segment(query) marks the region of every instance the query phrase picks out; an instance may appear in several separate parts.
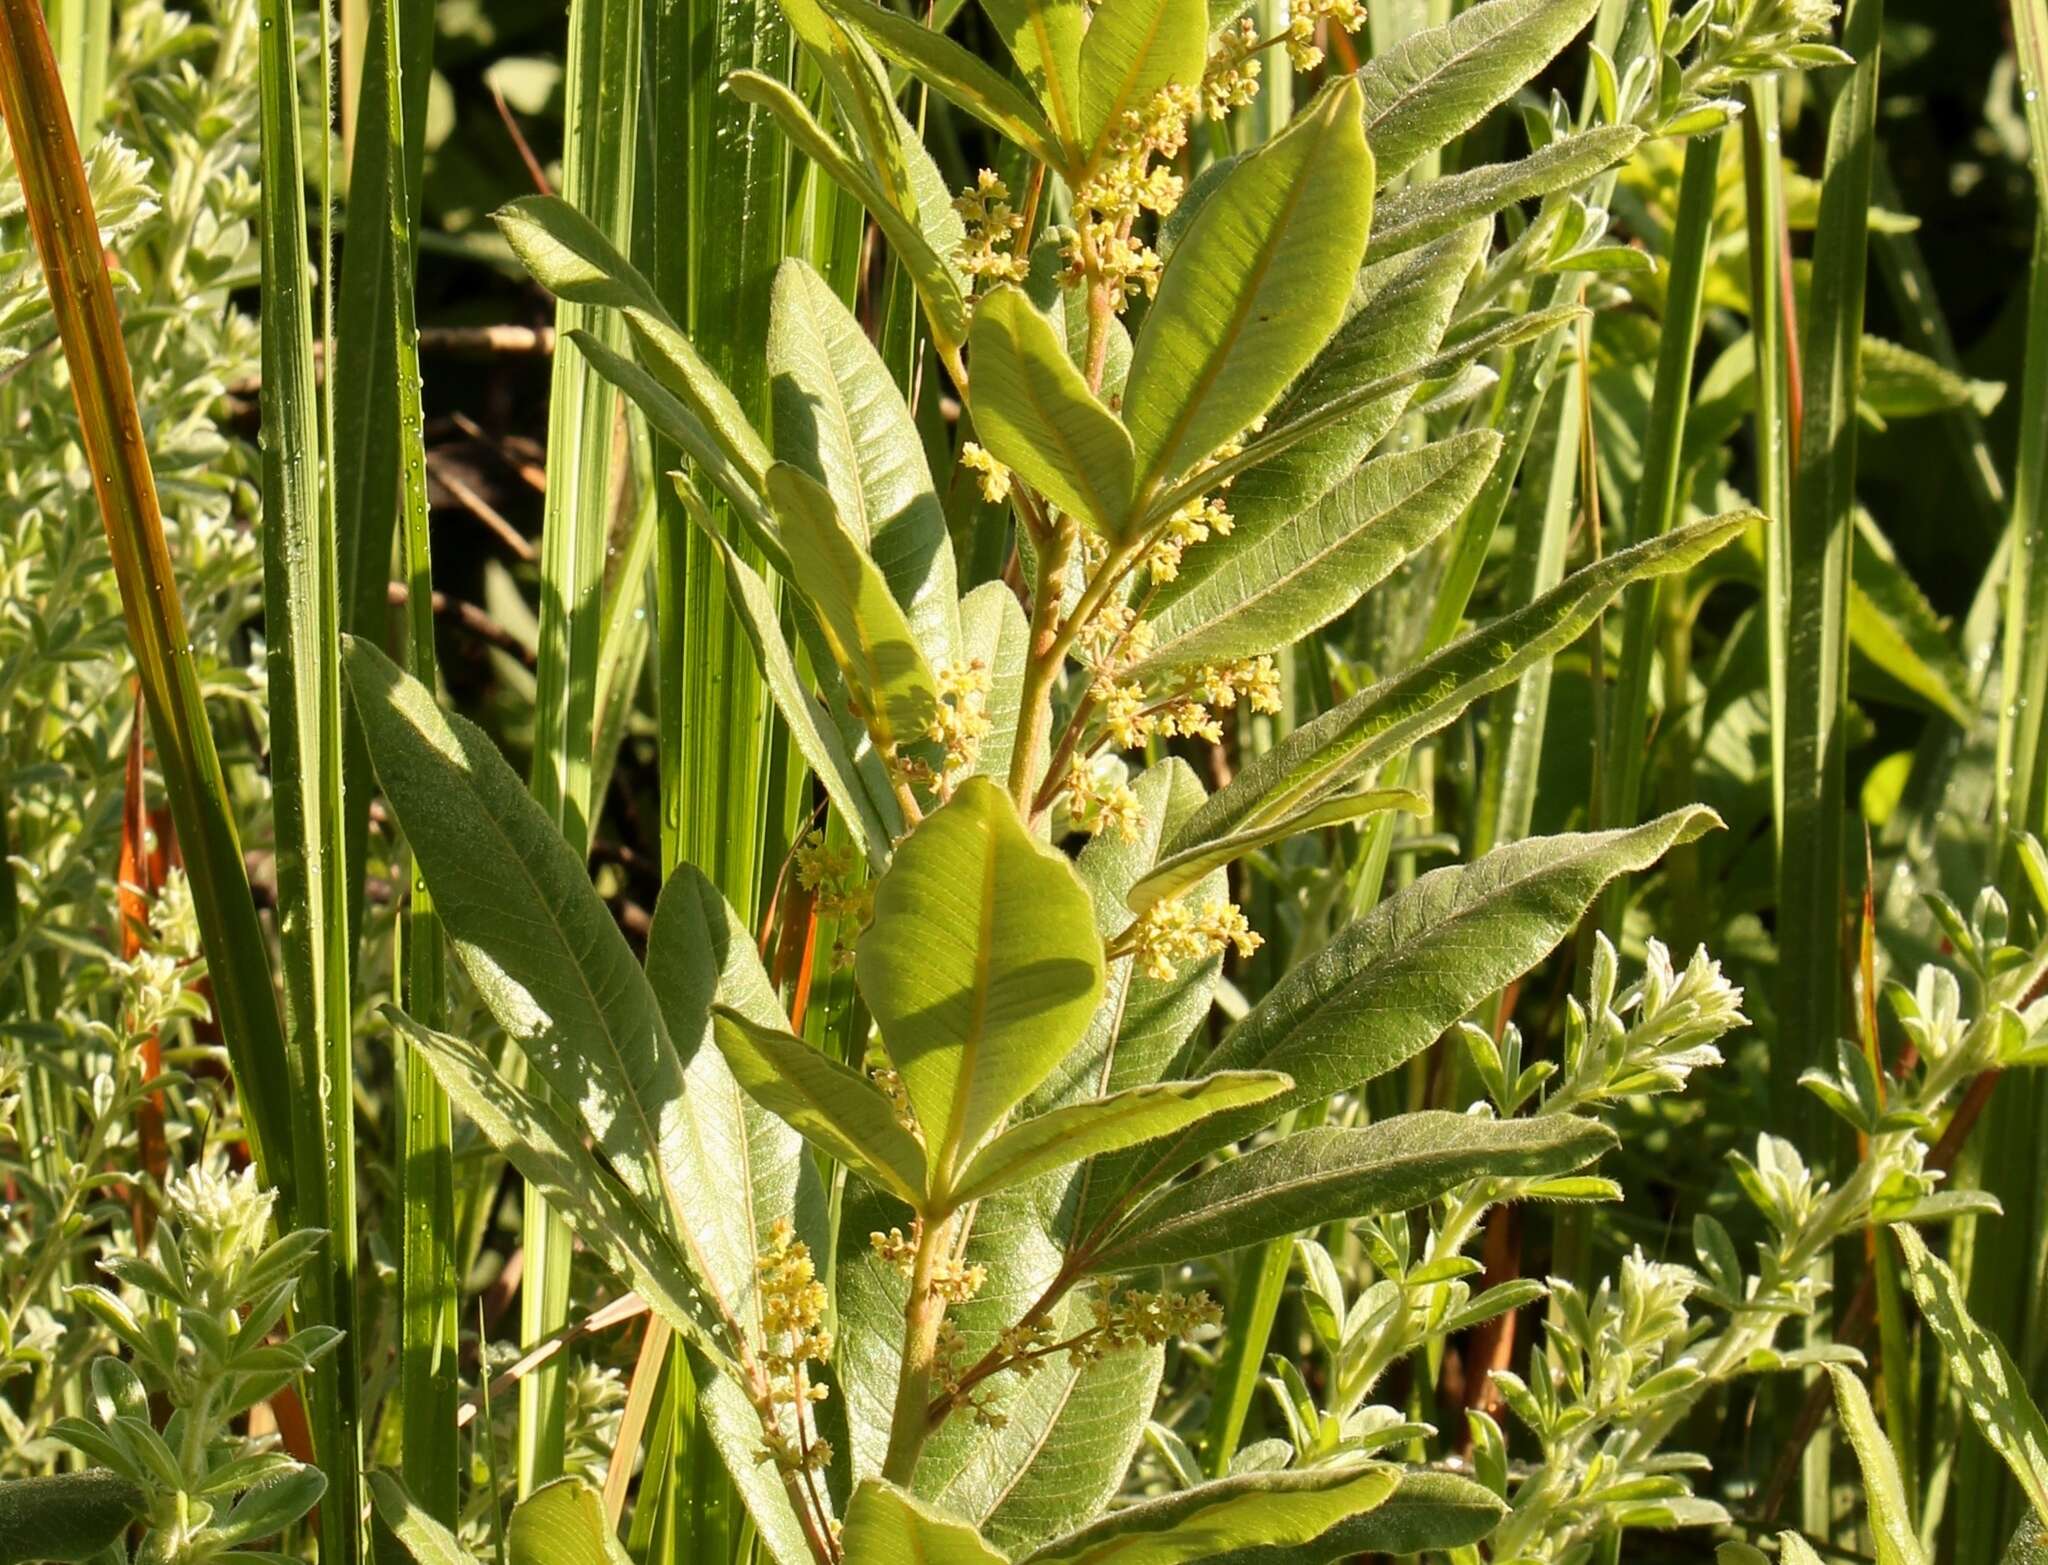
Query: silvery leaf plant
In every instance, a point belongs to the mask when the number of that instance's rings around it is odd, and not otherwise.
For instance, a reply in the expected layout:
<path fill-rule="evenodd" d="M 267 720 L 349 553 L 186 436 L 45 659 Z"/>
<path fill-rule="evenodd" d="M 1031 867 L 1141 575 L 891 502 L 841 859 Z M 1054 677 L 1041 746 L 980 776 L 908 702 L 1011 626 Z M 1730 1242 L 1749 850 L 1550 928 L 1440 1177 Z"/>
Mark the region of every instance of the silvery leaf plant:
<path fill-rule="evenodd" d="M 1399 779 L 1406 749 L 1581 637 L 1624 589 L 1690 568 L 1741 533 L 1750 512 L 1697 521 L 1594 560 L 1525 607 L 1397 665 L 1260 751 L 1213 791 L 1171 748 L 1280 711 L 1288 697 L 1276 653 L 1345 613 L 1411 560 L 1467 555 L 1515 476 L 1498 432 L 1459 420 L 1508 352 L 1543 345 L 1579 318 L 1576 302 L 1528 307 L 1543 279 L 1638 265 L 1604 237 L 1598 182 L 1643 140 L 1718 127 L 1743 71 L 1784 68 L 1813 18 L 1725 0 L 1643 14 L 1636 53 L 1580 127 L 1560 108 L 1527 158 L 1405 191 L 1399 177 L 1526 85 L 1588 22 L 1594 0 L 1489 0 L 1328 85 L 1269 141 L 1185 185 L 1173 166 L 1191 131 L 1250 102 L 1267 49 L 1306 59 L 1363 15 L 1347 3 L 1310 5 L 1276 35 L 1190 0 L 988 4 L 1023 86 L 936 30 L 864 0 L 788 0 L 784 10 L 825 87 L 821 113 L 771 78 L 740 71 L 726 88 L 766 111 L 796 154 L 862 202 L 917 295 L 929 344 L 971 435 L 956 448 L 1017 568 L 966 593 L 920 426 L 856 316 L 801 260 L 772 278 L 769 428 L 752 423 L 629 261 L 561 200 L 517 201 L 499 226 L 537 280 L 622 328 L 572 343 L 687 460 L 672 477 L 831 819 L 795 849 L 789 875 L 836 921 L 864 1024 L 851 1047 L 797 1031 L 747 929 L 701 872 L 670 875 L 638 960 L 571 850 L 488 739 L 363 642 L 345 660 L 379 783 L 506 1054 L 389 1013 L 465 1115 L 692 1351 L 704 1416 L 768 1555 L 778 1561 L 1327 1559 L 1472 1547 L 1508 1510 L 1484 1482 L 1403 1462 L 1345 1409 L 1334 1442 L 1115 1509 L 1174 1342 L 1214 1334 L 1219 1308 L 1185 1276 L 1198 1260 L 1342 1221 L 1373 1223 L 1406 1286 L 1453 1276 L 1399 1250 L 1408 1215 L 1449 1200 L 1467 1228 L 1498 1201 L 1597 1194 L 1604 1096 L 1655 1089 L 1699 1061 L 1736 1012 L 1706 959 L 1636 998 L 1635 1045 L 1606 1031 L 1613 974 L 1561 1088 L 1536 1112 L 1510 1044 L 1491 1108 L 1300 1127 L 1302 1113 L 1408 1062 L 1551 953 L 1611 885 L 1717 825 L 1711 811 L 1684 807 L 1636 827 L 1519 842 L 1416 879 L 1347 923 L 1219 1030 L 1220 967 L 1262 941 L 1231 893 L 1231 865 L 1287 839 L 1430 807 Z M 904 70 L 1007 143 L 1027 173 L 950 192 L 893 97 L 890 70 Z M 1398 1328 L 1423 1333 L 1518 1302 L 1480 1296 Z"/>

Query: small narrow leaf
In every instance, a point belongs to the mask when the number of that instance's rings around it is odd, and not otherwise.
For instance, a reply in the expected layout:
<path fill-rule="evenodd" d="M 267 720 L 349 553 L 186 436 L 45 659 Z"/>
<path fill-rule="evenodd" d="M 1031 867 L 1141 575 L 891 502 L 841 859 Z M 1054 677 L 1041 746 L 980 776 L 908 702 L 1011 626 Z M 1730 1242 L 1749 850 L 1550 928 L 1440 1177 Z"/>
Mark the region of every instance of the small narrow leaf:
<path fill-rule="evenodd" d="M 1035 104 L 989 64 L 936 29 L 867 0 L 827 0 L 834 13 L 863 36 L 877 50 L 958 107 L 975 116 L 1043 162 L 1063 167 L 1058 137 Z M 1066 0 L 1078 29 L 1080 6 L 1072 0 Z"/>
<path fill-rule="evenodd" d="M 1089 897 L 1066 859 L 1030 836 L 1005 792 L 987 778 L 973 777 L 905 839 L 876 889 L 874 919 L 858 946 L 856 975 L 923 1130 L 937 1184 L 944 1186 L 1015 1105 L 1046 1076 L 1083 1032 L 1103 987 L 1103 962 Z"/>
<path fill-rule="evenodd" d="M 1396 788 L 1363 791 L 1329 799 L 1272 827 L 1251 830 L 1203 844 L 1167 858 L 1130 888 L 1126 904 L 1134 914 L 1142 914 L 1156 903 L 1185 894 L 1212 872 L 1274 841 L 1327 826 L 1351 823 L 1391 809 L 1425 816 L 1433 808 L 1428 798 L 1411 790 Z"/>
<path fill-rule="evenodd" d="M 1359 88 L 1348 78 L 1325 92 L 1278 137 L 1237 165 L 1208 199 L 1174 251 L 1135 343 L 1124 415 L 1136 445 L 1141 497 L 1179 477 L 1261 417 L 1340 323 L 1369 232 L 1373 162 L 1362 133 Z"/>
<path fill-rule="evenodd" d="M 820 627 L 860 714 L 881 749 L 922 739 L 938 703 L 936 683 L 908 621 L 875 562 L 865 554 L 840 519 L 830 494 L 816 480 L 780 461 L 768 470 L 767 492 L 781 523 L 794 583 L 817 612 Z"/>
<path fill-rule="evenodd" d="M 1368 265 L 1450 233 L 1475 218 L 1488 217 L 1509 206 L 1582 185 L 1602 171 L 1624 161 L 1640 143 L 1643 132 L 1631 125 L 1599 126 L 1548 144 L 1513 163 L 1491 164 L 1387 192 L 1377 201 L 1367 255 Z"/>
<path fill-rule="evenodd" d="M 1926 1565 L 1893 1450 L 1880 1426 L 1863 1385 L 1853 1372 L 1831 1363 L 1826 1368 L 1834 1388 L 1837 1409 L 1861 1469 L 1868 1522 L 1878 1565 Z"/>
<path fill-rule="evenodd" d="M 1096 400 L 1048 322 L 1020 289 L 1002 285 L 979 300 L 969 338 L 971 371 L 969 398 L 976 431 L 986 448 L 1059 508 L 1113 541 L 1122 540 L 1132 501 L 1135 461 L 1131 436 L 1120 421 Z"/>
<path fill-rule="evenodd" d="M 801 1039 L 754 1022 L 723 1006 L 713 1010 L 713 1035 L 735 1078 L 752 1097 L 829 1155 L 850 1166 L 920 1211 L 925 1203 L 925 1150 L 897 1120 L 889 1099 L 865 1077 Z"/>
<path fill-rule="evenodd" d="M 1286 1076 L 1256 1072 L 1223 1072 L 1195 1081 L 1176 1081 L 1133 1087 L 1109 1096 L 1072 1104 L 1010 1127 L 986 1146 L 962 1175 L 951 1197 L 956 1206 L 1065 1166 L 1156 1140 L 1221 1111 L 1269 1099 L 1292 1084 Z"/>
<path fill-rule="evenodd" d="M 1092 1263 L 1106 1272 L 1169 1265 L 1353 1218 L 1412 1210 L 1477 1177 L 1545 1177 L 1584 1167 L 1617 1144 L 1614 1134 L 1598 1122 L 1559 1115 L 1505 1121 L 1425 1110 L 1359 1128 L 1320 1127 L 1296 1132 L 1175 1185 L 1132 1213 Z"/>

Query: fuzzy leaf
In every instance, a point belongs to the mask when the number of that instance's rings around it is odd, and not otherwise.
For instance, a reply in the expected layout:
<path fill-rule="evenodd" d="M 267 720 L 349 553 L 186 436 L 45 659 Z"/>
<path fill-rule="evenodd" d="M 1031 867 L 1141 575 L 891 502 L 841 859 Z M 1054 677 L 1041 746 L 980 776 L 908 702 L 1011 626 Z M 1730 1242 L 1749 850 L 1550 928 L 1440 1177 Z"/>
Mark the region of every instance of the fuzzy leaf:
<path fill-rule="evenodd" d="M 1359 121 L 1359 90 L 1350 79 L 1324 93 L 1275 139 L 1237 165 L 1205 202 L 1168 264 L 1134 347 L 1123 415 L 1136 445 L 1141 497 L 1177 478 L 1261 417 L 1340 323 L 1369 230 L 1373 163 Z"/>
<path fill-rule="evenodd" d="M 1185 894 L 1209 874 L 1274 841 L 1327 826 L 1352 822 L 1392 809 L 1426 816 L 1432 807 L 1428 798 L 1409 789 L 1380 789 L 1336 796 L 1275 826 L 1243 832 L 1175 854 L 1137 882 L 1127 894 L 1127 905 L 1133 913 L 1142 914 L 1155 903 Z"/>
<path fill-rule="evenodd" d="M 1079 50 L 1079 144 L 1090 167 L 1102 156 L 1109 137 L 1127 110 L 1141 109 L 1167 84 L 1197 85 L 1206 65 L 1207 16 L 1205 0 L 1105 0 L 1095 10 Z"/>
<path fill-rule="evenodd" d="M 1399 1469 L 1376 1464 L 1347 1468 L 1341 1466 L 1235 1476 L 1122 1508 L 1025 1556 L 1025 1565 L 1178 1565 L 1190 1560 L 1207 1560 L 1248 1546 L 1291 1546 L 1300 1565 L 1316 1565 L 1331 1558 L 1313 1546 L 1329 1530 L 1384 1503 L 1399 1485 Z"/>
<path fill-rule="evenodd" d="M 1122 423 L 1093 396 L 1050 325 L 1019 288 L 1002 285 L 978 302 L 969 339 L 972 368 L 969 398 L 977 433 L 988 450 L 1057 506 L 1111 540 L 1120 540 L 1130 515 L 1134 477 L 1133 439 Z"/>
<path fill-rule="evenodd" d="M 102 1469 L 0 1481 L 0 1565 L 27 1565 L 31 1561 L 85 1561 L 99 1556 L 122 1537 L 130 1525 L 147 1514 L 147 1496 L 132 1480 Z"/>
<path fill-rule="evenodd" d="M 973 1526 L 941 1512 L 891 1484 L 873 1478 L 858 1485 L 848 1509 L 843 1540 L 847 1559 L 866 1565 L 1003 1565 L 1004 1556 L 984 1543 Z"/>
<path fill-rule="evenodd" d="M 1093 1262 L 1106 1272 L 1169 1265 L 1357 1217 L 1411 1210 L 1476 1177 L 1545 1177 L 1583 1167 L 1616 1145 L 1615 1135 L 1600 1123 L 1561 1115 L 1505 1121 L 1425 1110 L 1358 1128 L 1321 1127 L 1295 1132 L 1173 1186 L 1134 1212 Z"/>
<path fill-rule="evenodd" d="M 1486 165 L 1385 193 L 1377 202 L 1367 256 L 1368 265 L 1450 233 L 1472 219 L 1491 216 L 1511 205 L 1576 187 L 1627 158 L 1642 140 L 1641 130 L 1627 125 L 1595 127 L 1553 142 L 1512 163 Z"/>
<path fill-rule="evenodd" d="M 936 1187 L 943 1188 L 1008 1114 L 1057 1064 L 1085 1028 L 1103 987 L 1103 963 L 1088 896 L 1065 858 L 1039 843 L 1026 831 L 1007 795 L 987 778 L 973 777 L 905 839 L 875 891 L 875 915 L 857 953 L 857 978 L 923 1129 Z"/>
<path fill-rule="evenodd" d="M 1176 1081 L 1133 1087 L 1106 1097 L 1076 1103 L 1012 1126 L 988 1144 L 962 1175 L 952 1198 L 956 1206 L 1077 1162 L 1156 1140 L 1219 1112 L 1270 1098 L 1292 1084 L 1282 1075 L 1254 1073 L 1218 1073 L 1198 1081 Z"/>
<path fill-rule="evenodd" d="M 1469 128 L 1538 73 L 1584 27 L 1600 0 L 1485 0 L 1443 26 L 1416 33 L 1360 70 L 1357 77 L 1364 96 L 1367 134 L 1383 184 L 1391 181 L 1421 158 Z"/>
<path fill-rule="evenodd" d="M 507 1524 L 506 1541 L 510 1565 L 632 1565 L 628 1555 L 606 1522 L 600 1495 L 583 1480 L 571 1477 L 557 1480 L 534 1490 L 512 1510 Z"/>
<path fill-rule="evenodd" d="M 477 1565 L 474 1558 L 447 1529 L 413 1500 L 396 1474 L 380 1471 L 370 1473 L 367 1480 L 375 1516 L 392 1534 L 415 1565 Z"/>
<path fill-rule="evenodd" d="M 866 0 L 826 0 L 834 14 L 858 31 L 875 49 L 952 102 L 1044 162 L 1061 165 L 1057 136 L 1036 105 L 992 66 L 944 34 L 913 19 Z M 1082 14 L 1077 0 L 1047 0 L 1043 10 L 1070 11 L 1077 45 Z"/>
<path fill-rule="evenodd" d="M 1861 1469 L 1868 1524 L 1878 1565 L 1926 1565 L 1893 1450 L 1880 1425 L 1861 1381 L 1850 1371 L 1831 1363 L 1826 1369 L 1833 1385 L 1838 1412 Z"/>

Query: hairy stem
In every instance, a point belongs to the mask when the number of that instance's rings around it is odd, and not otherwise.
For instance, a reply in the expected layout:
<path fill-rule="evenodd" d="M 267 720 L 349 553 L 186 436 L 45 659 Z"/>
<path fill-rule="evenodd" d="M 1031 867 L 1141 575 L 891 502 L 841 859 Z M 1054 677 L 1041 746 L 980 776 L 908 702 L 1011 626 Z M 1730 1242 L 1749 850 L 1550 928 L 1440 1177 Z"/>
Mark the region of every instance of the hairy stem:
<path fill-rule="evenodd" d="M 921 1226 L 913 1260 L 910 1293 L 905 1308 L 905 1327 L 898 1386 L 883 1471 L 885 1480 L 908 1487 L 931 1428 L 927 1406 L 938 1337 L 945 1313 L 945 1301 L 934 1288 L 937 1263 L 946 1251 L 951 1222 L 926 1222 Z"/>

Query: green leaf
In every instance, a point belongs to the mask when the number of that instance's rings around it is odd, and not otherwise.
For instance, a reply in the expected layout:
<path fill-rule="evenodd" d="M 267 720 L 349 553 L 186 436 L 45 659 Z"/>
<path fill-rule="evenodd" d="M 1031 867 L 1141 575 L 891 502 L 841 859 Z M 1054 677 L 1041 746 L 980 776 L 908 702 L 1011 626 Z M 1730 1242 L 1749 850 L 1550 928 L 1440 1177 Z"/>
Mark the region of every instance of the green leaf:
<path fill-rule="evenodd" d="M 1491 164 L 1387 192 L 1378 199 L 1366 258 L 1370 265 L 1452 232 L 1473 219 L 1491 216 L 1509 206 L 1583 185 L 1602 171 L 1624 161 L 1642 140 L 1642 132 L 1632 125 L 1598 126 L 1553 142 L 1512 163 Z"/>
<path fill-rule="evenodd" d="M 2024 1373 L 2004 1346 L 1969 1315 L 1957 1277 L 1912 1228 L 1900 1224 L 1892 1229 L 1903 1251 L 1914 1297 L 1941 1347 L 1951 1381 L 1988 1444 L 2005 1460 L 2037 1516 L 2048 1522 L 2048 1423 L 2029 1393 Z"/>
<path fill-rule="evenodd" d="M 1362 1467 L 1333 1467 L 1235 1476 L 1123 1508 L 1026 1556 L 1025 1565 L 1178 1565 L 1253 1546 L 1291 1546 L 1300 1565 L 1316 1565 L 1332 1557 L 1314 1549 L 1315 1541 L 1336 1525 L 1384 1504 L 1399 1484 L 1399 1469 L 1376 1464 Z"/>
<path fill-rule="evenodd" d="M 982 0 L 982 6 L 1063 143 L 1076 144 L 1080 122 L 1077 113 L 1086 33 L 1093 30 L 1079 0 Z"/>
<path fill-rule="evenodd" d="M 2048 1565 L 2048 1522 L 2036 1511 L 2030 1510 L 2023 1515 L 2001 1558 L 2001 1565 Z M 1810 1565 L 1822 1565 L 1815 1556 Z"/>
<path fill-rule="evenodd" d="M 957 352 L 968 331 L 968 313 L 959 274 L 926 228 L 933 219 L 906 214 L 866 169 L 820 126 L 803 103 L 786 85 L 761 72 L 741 69 L 728 76 L 726 86 L 742 102 L 761 107 L 773 116 L 790 143 L 857 199 L 877 223 L 914 284 L 941 352 Z"/>
<path fill-rule="evenodd" d="M 905 839 L 875 890 L 875 917 L 858 948 L 856 975 L 893 1062 L 903 1079 L 929 1150 L 935 1195 L 943 1190 L 1008 1112 L 1045 1078 L 1084 1030 L 1103 987 L 1103 964 L 1090 901 L 1066 859 L 1030 836 L 1006 794 L 990 779 L 974 777 Z"/>
<path fill-rule="evenodd" d="M 1366 64 L 1357 75 L 1365 103 L 1366 131 L 1384 185 L 1473 125 L 1540 71 L 1584 27 L 1600 0 L 1486 0 L 1443 26 L 1419 32 Z"/>
<path fill-rule="evenodd" d="M 1380 682 L 1301 727 L 1247 766 L 1182 829 L 1170 847 L 1175 853 L 1244 830 L 1273 825 L 1446 725 L 1476 699 L 1515 680 L 1528 667 L 1559 652 L 1582 635 L 1609 601 L 1629 583 L 1686 570 L 1739 535 L 1752 518 L 1746 511 L 1692 524 L 1609 556 L 1577 572 L 1533 602 L 1467 634 L 1401 674 Z"/>
<path fill-rule="evenodd" d="M 866 1565 L 1003 1565 L 1004 1556 L 984 1543 L 974 1527 L 939 1511 L 894 1485 L 871 1478 L 858 1485 L 847 1512 L 843 1540 L 847 1559 Z"/>
<path fill-rule="evenodd" d="M 1990 415 L 2004 396 L 2003 383 L 1968 378 L 1902 346 L 1866 333 L 1861 342 L 1857 393 L 1859 410 L 1882 427 L 1891 419 L 1906 419 L 1969 408 L 1982 417 Z"/>
<path fill-rule="evenodd" d="M 1193 87 L 1200 82 L 1207 62 L 1207 9 L 1205 0 L 1105 0 L 1095 9 L 1079 51 L 1080 112 L 1077 142 L 1082 149 L 1084 166 L 1093 167 L 1104 154 L 1109 136 L 1127 111 L 1141 109 L 1169 83 Z"/>
<path fill-rule="evenodd" d="M 1338 795 L 1273 826 L 1239 833 L 1198 846 L 1162 860 L 1156 868 L 1131 887 L 1125 902 L 1132 912 L 1140 915 L 1157 902 L 1183 895 L 1210 874 L 1261 847 L 1290 836 L 1336 824 L 1350 823 L 1387 810 L 1400 810 L 1423 816 L 1431 813 L 1430 799 L 1409 789 L 1393 788 Z"/>
<path fill-rule="evenodd" d="M 1856 535 L 1848 607 L 1848 630 L 1854 650 L 1890 678 L 1957 723 L 1967 727 L 1974 702 L 1971 674 L 1917 583 L 1899 564 L 1892 546 L 1866 511 L 1859 506 L 1855 512 Z"/>
<path fill-rule="evenodd" d="M 921 1212 L 925 1206 L 925 1149 L 897 1120 L 889 1099 L 866 1077 L 789 1033 L 757 1024 L 721 1006 L 713 1011 L 715 1040 L 739 1084 L 756 1100 L 829 1155 L 845 1163 Z"/>
<path fill-rule="evenodd" d="M 1834 1390 L 1838 1412 L 1861 1469 L 1868 1522 L 1878 1565 L 1926 1565 L 1892 1448 L 1878 1422 L 1861 1380 L 1840 1365 L 1826 1365 Z"/>
<path fill-rule="evenodd" d="M 631 1565 L 629 1557 L 606 1522 L 600 1495 L 584 1481 L 571 1476 L 537 1488 L 513 1509 L 507 1524 L 506 1540 L 510 1565 Z"/>
<path fill-rule="evenodd" d="M 1163 584 L 1146 616 L 1154 639 L 1139 672 L 1152 676 L 1193 664 L 1228 661 L 1292 644 L 1341 615 L 1406 559 L 1436 538 L 1470 504 L 1498 457 L 1502 439 L 1493 431 L 1476 429 L 1410 452 L 1394 452 L 1368 462 L 1282 529 L 1232 533 L 1193 552 L 1206 568 Z"/>
<path fill-rule="evenodd" d="M 148 1514 L 147 1496 L 133 1480 L 107 1471 L 97 1470 L 0 1481 L 0 1565 L 26 1565 L 32 1561 L 86 1561 L 97 1557 L 118 1541 L 132 1524 Z"/>
<path fill-rule="evenodd" d="M 1176 1263 L 1358 1217 L 1412 1210 L 1477 1177 L 1549 1177 L 1583 1167 L 1616 1145 L 1614 1133 L 1595 1121 L 1556 1115 L 1506 1121 L 1424 1110 L 1359 1128 L 1320 1127 L 1295 1132 L 1171 1187 L 1132 1213 L 1091 1263 L 1105 1272 Z"/>
<path fill-rule="evenodd" d="M 816 271 L 794 256 L 779 267 L 773 287 L 767 354 L 775 454 L 826 487 L 848 532 L 877 565 L 910 623 L 918 645 L 934 666 L 955 660 L 959 648 L 958 599 L 951 543 L 916 426 L 894 380 L 861 326 Z"/>
<path fill-rule="evenodd" d="M 1039 160 L 1057 167 L 1064 165 L 1057 134 L 1035 104 L 994 68 L 941 32 L 866 0 L 825 0 L 831 10 L 863 36 L 877 50 L 958 107 L 975 116 Z M 1081 9 L 1075 0 L 1062 0 L 1048 10 L 1071 10 L 1077 44 Z"/>
<path fill-rule="evenodd" d="M 991 726 L 976 752 L 974 771 L 1002 782 L 1007 778 L 1022 706 L 1024 673 L 1029 650 L 1029 625 L 1016 596 L 1005 583 L 985 582 L 960 601 L 963 655 L 969 662 L 979 658 L 991 681 L 984 705 Z M 1049 750 L 1049 735 L 1040 750 Z"/>
<path fill-rule="evenodd" d="M 473 1556 L 461 1546 L 455 1537 L 413 1500 L 400 1479 L 390 1472 L 370 1472 L 367 1480 L 375 1516 L 392 1534 L 415 1565 L 478 1565 Z"/>
<path fill-rule="evenodd" d="M 1342 1522 L 1313 1542 L 1314 1553 L 1326 1559 L 1346 1559 L 1360 1555 L 1410 1556 L 1436 1550 L 1456 1550 L 1478 1542 L 1494 1529 L 1505 1509 L 1501 1501 L 1481 1485 L 1453 1474 L 1404 1469 L 1398 1489 L 1386 1502 L 1369 1512 Z M 1204 1565 L 1291 1565 L 1296 1556 L 1281 1545 L 1260 1545 L 1219 1556 Z"/>
<path fill-rule="evenodd" d="M 1341 930 L 1327 946 L 1286 974 L 1210 1055 L 1210 1069 L 1276 1069 L 1295 1077 L 1296 1089 L 1254 1109 L 1208 1122 L 1146 1159 L 1145 1189 L 1303 1102 L 1317 1101 L 1389 1071 L 1424 1049 L 1475 1005 L 1533 967 L 1576 927 L 1595 896 L 1614 877 L 1647 869 L 1675 844 L 1693 841 L 1720 822 L 1712 811 L 1697 807 L 1674 812 L 1630 830 L 1531 839 L 1498 848 L 1470 865 L 1446 867 L 1423 876 Z"/>
<path fill-rule="evenodd" d="M 969 400 L 978 437 L 990 452 L 1061 509 L 1113 541 L 1122 540 L 1133 497 L 1135 459 L 1131 434 L 1092 394 L 1052 328 L 1020 289 L 1001 285 L 978 301 L 969 340 L 971 363 Z"/>
<path fill-rule="evenodd" d="M 732 392 L 701 358 L 661 306 L 647 282 L 594 224 L 557 196 L 518 198 L 493 214 L 501 233 L 530 274 L 560 300 L 618 309 L 627 323 L 638 356 L 659 382 L 685 404 L 735 466 L 758 490 L 770 460 L 768 450 Z"/>
<path fill-rule="evenodd" d="M 1177 478 L 1260 418 L 1339 325 L 1365 246 L 1370 219 L 1373 162 L 1361 130 L 1358 87 L 1349 79 L 1324 93 L 1279 136 L 1235 167 L 1199 212 L 1169 261 L 1134 348 L 1123 412 L 1136 446 L 1141 497 Z"/>
<path fill-rule="evenodd" d="M 938 703 L 936 684 L 908 621 L 875 562 L 865 554 L 840 519 L 831 496 L 815 479 L 780 461 L 769 469 L 766 490 L 782 525 L 794 583 L 817 612 L 820 628 L 860 715 L 881 749 L 921 740 Z"/>
<path fill-rule="evenodd" d="M 985 1147 L 961 1176 L 952 1200 L 958 1205 L 1086 1159 L 1153 1141 L 1222 1111 L 1268 1099 L 1292 1085 L 1287 1077 L 1275 1074 L 1225 1072 L 1194 1081 L 1173 1081 L 1133 1087 L 1105 1097 L 1076 1103 L 1011 1126 Z"/>
<path fill-rule="evenodd" d="M 883 778 L 868 775 L 833 717 L 808 691 L 782 633 L 778 607 L 765 581 L 714 531 L 700 504 L 692 507 L 693 521 L 712 539 L 724 567 L 727 595 L 759 660 L 767 686 L 795 742 L 843 819 L 859 828 L 871 864 L 885 865 L 901 821 L 900 808 Z"/>

